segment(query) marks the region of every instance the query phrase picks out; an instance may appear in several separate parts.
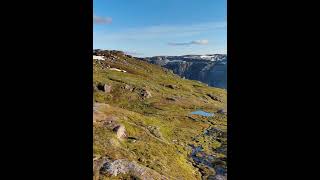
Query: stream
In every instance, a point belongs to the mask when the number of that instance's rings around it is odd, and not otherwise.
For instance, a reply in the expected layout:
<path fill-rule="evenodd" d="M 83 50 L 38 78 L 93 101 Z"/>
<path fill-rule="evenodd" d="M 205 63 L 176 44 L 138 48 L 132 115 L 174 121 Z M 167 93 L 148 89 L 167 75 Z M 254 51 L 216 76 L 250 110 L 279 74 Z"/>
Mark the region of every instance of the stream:
<path fill-rule="evenodd" d="M 227 133 L 217 128 L 211 127 L 210 127 L 204 131 L 202 135 L 205 136 L 209 136 L 215 139 L 220 142 L 221 142 L 221 146 L 216 149 L 215 148 L 215 152 L 225 155 L 225 157 L 223 157 L 217 158 L 215 154 L 206 154 L 201 146 L 196 146 L 192 144 L 188 144 L 192 149 L 190 156 L 194 162 L 195 166 L 199 168 L 203 178 L 208 179 L 218 179 L 217 175 L 221 180 L 221 178 L 225 178 L 226 180 L 227 172 L 227 164 L 226 166 L 227 158 L 227 148 L 226 141 L 224 141 L 224 138 L 226 138 Z M 204 169 L 214 169 L 215 173 L 215 176 L 209 174 L 203 173 Z"/>

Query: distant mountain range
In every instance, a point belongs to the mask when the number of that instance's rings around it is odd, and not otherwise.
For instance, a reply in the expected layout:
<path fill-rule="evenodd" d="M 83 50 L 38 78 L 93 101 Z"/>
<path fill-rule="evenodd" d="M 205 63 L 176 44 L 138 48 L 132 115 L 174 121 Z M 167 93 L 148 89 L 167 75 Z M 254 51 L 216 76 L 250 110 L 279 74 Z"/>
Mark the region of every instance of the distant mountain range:
<path fill-rule="evenodd" d="M 208 54 L 206 55 L 194 55 L 172 56 L 156 56 L 152 57 L 140 58 L 140 59 L 148 62 L 154 64 L 156 64 L 171 70 L 176 74 L 187 79 L 196 80 L 200 81 L 209 85 L 209 86 L 227 89 L 227 54 Z"/>

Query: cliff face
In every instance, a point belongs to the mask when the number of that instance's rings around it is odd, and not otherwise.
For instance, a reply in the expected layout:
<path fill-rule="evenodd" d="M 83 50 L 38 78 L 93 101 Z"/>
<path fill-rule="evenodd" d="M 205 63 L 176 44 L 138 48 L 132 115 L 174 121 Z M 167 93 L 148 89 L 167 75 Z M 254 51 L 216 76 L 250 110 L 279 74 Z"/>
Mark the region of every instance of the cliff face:
<path fill-rule="evenodd" d="M 197 80 L 207 84 L 210 86 L 227 89 L 227 55 L 219 54 L 215 54 L 211 55 L 203 55 L 205 56 L 198 55 L 190 56 L 192 55 L 182 56 L 159 56 L 147 58 L 144 59 L 145 61 L 162 66 L 171 70 L 176 74 L 182 77 L 193 80 Z"/>

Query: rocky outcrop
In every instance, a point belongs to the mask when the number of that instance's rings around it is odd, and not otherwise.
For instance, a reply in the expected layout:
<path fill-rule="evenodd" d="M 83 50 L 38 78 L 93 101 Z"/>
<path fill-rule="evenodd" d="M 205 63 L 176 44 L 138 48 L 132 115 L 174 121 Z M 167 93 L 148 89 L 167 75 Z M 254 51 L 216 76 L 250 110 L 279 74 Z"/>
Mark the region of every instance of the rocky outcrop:
<path fill-rule="evenodd" d="M 119 176 L 127 174 L 132 176 L 133 177 L 144 180 L 167 180 L 168 178 L 149 168 L 141 165 L 134 161 L 129 161 L 124 159 L 120 159 L 112 162 L 110 161 L 105 161 L 100 170 L 100 174 L 101 173 L 107 176 Z"/>
<path fill-rule="evenodd" d="M 224 102 L 223 101 L 219 96 L 212 94 L 207 94 L 207 96 L 209 96 L 212 100 L 220 102 Z"/>
<path fill-rule="evenodd" d="M 102 167 L 105 163 L 109 161 L 106 157 L 101 157 L 97 156 L 99 157 L 94 156 L 93 159 L 93 180 L 99 180 L 100 178 L 100 172 Z"/>

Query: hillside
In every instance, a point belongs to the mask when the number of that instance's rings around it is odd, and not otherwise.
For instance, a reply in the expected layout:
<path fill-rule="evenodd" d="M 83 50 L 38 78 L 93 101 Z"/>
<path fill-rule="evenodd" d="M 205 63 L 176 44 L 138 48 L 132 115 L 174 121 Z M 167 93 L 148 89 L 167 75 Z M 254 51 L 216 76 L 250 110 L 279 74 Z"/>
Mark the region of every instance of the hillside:
<path fill-rule="evenodd" d="M 97 54 L 105 56 L 105 60 L 93 60 L 93 75 L 94 107 L 93 111 L 94 141 L 93 149 L 94 179 L 182 179 L 186 180 L 201 179 L 226 179 L 227 173 L 226 161 L 227 139 L 226 133 L 227 119 L 226 110 L 227 94 L 225 90 L 217 88 L 209 87 L 201 82 L 184 79 L 161 67 L 126 55 L 118 51 L 104 51 Z M 208 117 L 189 114 L 196 110 L 201 110 L 215 114 Z"/>

